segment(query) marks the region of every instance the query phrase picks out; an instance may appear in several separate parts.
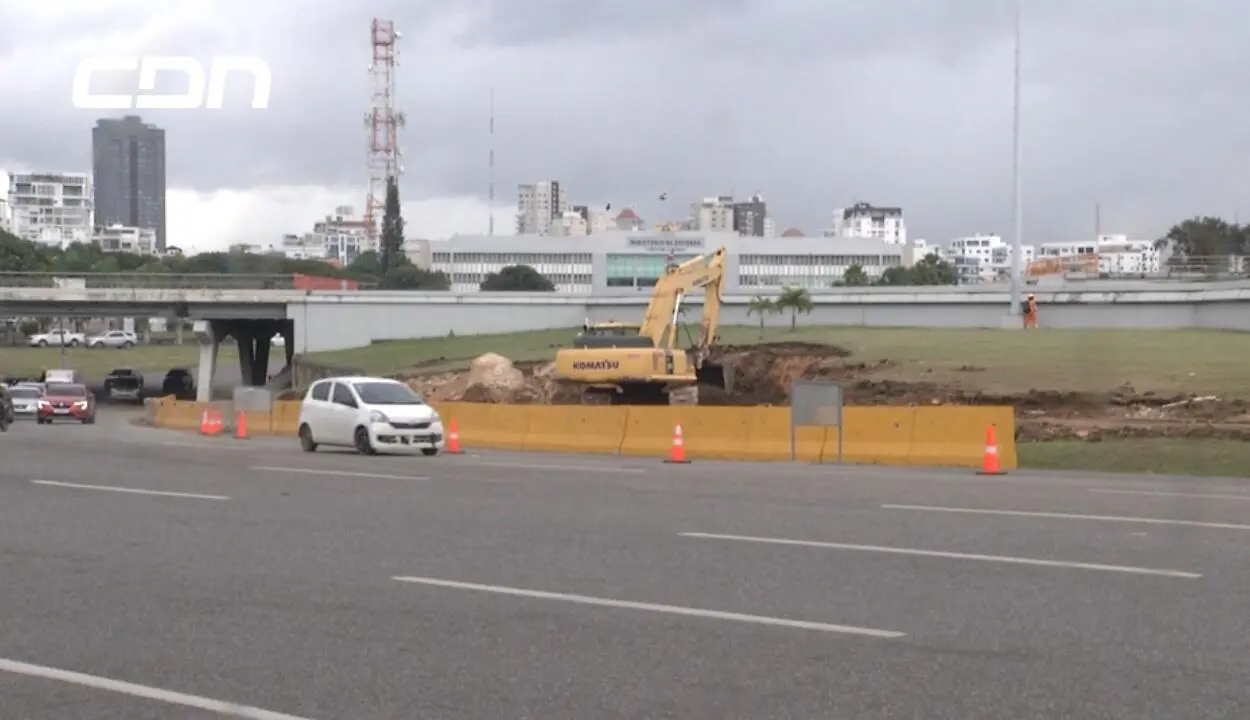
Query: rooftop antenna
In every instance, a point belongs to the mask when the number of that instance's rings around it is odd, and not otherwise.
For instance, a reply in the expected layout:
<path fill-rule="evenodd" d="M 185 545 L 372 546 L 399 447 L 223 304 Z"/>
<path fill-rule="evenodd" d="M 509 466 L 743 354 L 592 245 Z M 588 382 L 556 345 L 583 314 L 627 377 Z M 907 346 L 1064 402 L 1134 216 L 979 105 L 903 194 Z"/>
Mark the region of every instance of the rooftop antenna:
<path fill-rule="evenodd" d="M 495 88 L 492 84 L 490 89 L 489 112 L 489 180 L 488 203 L 489 220 L 488 235 L 493 237 L 495 224 L 494 211 L 495 189 L 495 147 L 494 143 L 495 127 Z"/>

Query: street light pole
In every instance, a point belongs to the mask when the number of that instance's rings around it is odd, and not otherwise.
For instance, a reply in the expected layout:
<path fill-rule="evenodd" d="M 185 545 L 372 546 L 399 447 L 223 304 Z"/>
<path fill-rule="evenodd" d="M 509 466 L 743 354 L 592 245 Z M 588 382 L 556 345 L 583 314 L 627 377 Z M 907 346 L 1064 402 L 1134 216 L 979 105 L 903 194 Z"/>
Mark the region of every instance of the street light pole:
<path fill-rule="evenodd" d="M 1014 154 L 1013 165 L 1013 182 L 1014 204 L 1013 210 L 1014 230 L 1012 257 L 1011 297 L 1010 312 L 1013 317 L 1021 317 L 1021 290 L 1023 270 L 1022 250 L 1023 246 L 1023 195 L 1021 177 L 1021 168 L 1023 160 L 1023 152 L 1020 135 L 1021 91 L 1021 54 L 1022 10 L 1023 0 L 1016 0 L 1015 5 L 1013 99 L 1012 141 Z"/>

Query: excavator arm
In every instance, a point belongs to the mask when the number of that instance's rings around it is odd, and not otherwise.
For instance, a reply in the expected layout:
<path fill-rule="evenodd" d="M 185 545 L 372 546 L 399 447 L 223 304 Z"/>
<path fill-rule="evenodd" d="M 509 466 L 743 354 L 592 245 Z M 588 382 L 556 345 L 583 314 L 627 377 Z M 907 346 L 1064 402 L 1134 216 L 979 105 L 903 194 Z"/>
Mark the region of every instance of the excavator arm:
<path fill-rule="evenodd" d="M 702 255 L 670 268 L 666 274 L 658 279 L 638 334 L 651 338 L 656 348 L 672 349 L 676 346 L 678 330 L 677 319 L 683 297 L 692 290 L 704 289 L 705 295 L 699 342 L 699 350 L 704 351 L 713 343 L 719 320 L 722 284 L 725 268 L 725 249 L 721 248 L 713 252 Z"/>

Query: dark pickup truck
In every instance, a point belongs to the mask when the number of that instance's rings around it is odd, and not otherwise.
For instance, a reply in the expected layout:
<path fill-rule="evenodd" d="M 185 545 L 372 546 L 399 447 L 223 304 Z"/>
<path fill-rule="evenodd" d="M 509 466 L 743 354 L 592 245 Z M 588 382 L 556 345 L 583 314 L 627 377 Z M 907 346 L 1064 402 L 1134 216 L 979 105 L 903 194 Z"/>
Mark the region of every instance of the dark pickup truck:
<path fill-rule="evenodd" d="M 111 371 L 104 381 L 104 394 L 107 399 L 115 401 L 122 400 L 141 401 L 144 387 L 144 380 L 142 374 L 135 370 L 128 368 L 119 368 Z"/>

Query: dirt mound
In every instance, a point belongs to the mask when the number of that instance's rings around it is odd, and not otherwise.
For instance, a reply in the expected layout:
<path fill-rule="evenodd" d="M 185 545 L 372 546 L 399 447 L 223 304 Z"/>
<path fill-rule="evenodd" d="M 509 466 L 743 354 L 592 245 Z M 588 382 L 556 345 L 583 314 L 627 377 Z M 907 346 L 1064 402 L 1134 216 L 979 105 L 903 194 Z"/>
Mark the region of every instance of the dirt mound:
<path fill-rule="evenodd" d="M 782 342 L 747 346 L 723 346 L 712 353 L 711 360 L 732 367 L 734 372 L 733 395 L 728 395 L 715 389 L 700 388 L 699 403 L 706 405 L 779 405 L 788 403 L 792 381 L 817 379 L 844 380 L 879 364 L 852 363 L 845 360 L 853 354 L 843 347 L 803 342 Z"/>

